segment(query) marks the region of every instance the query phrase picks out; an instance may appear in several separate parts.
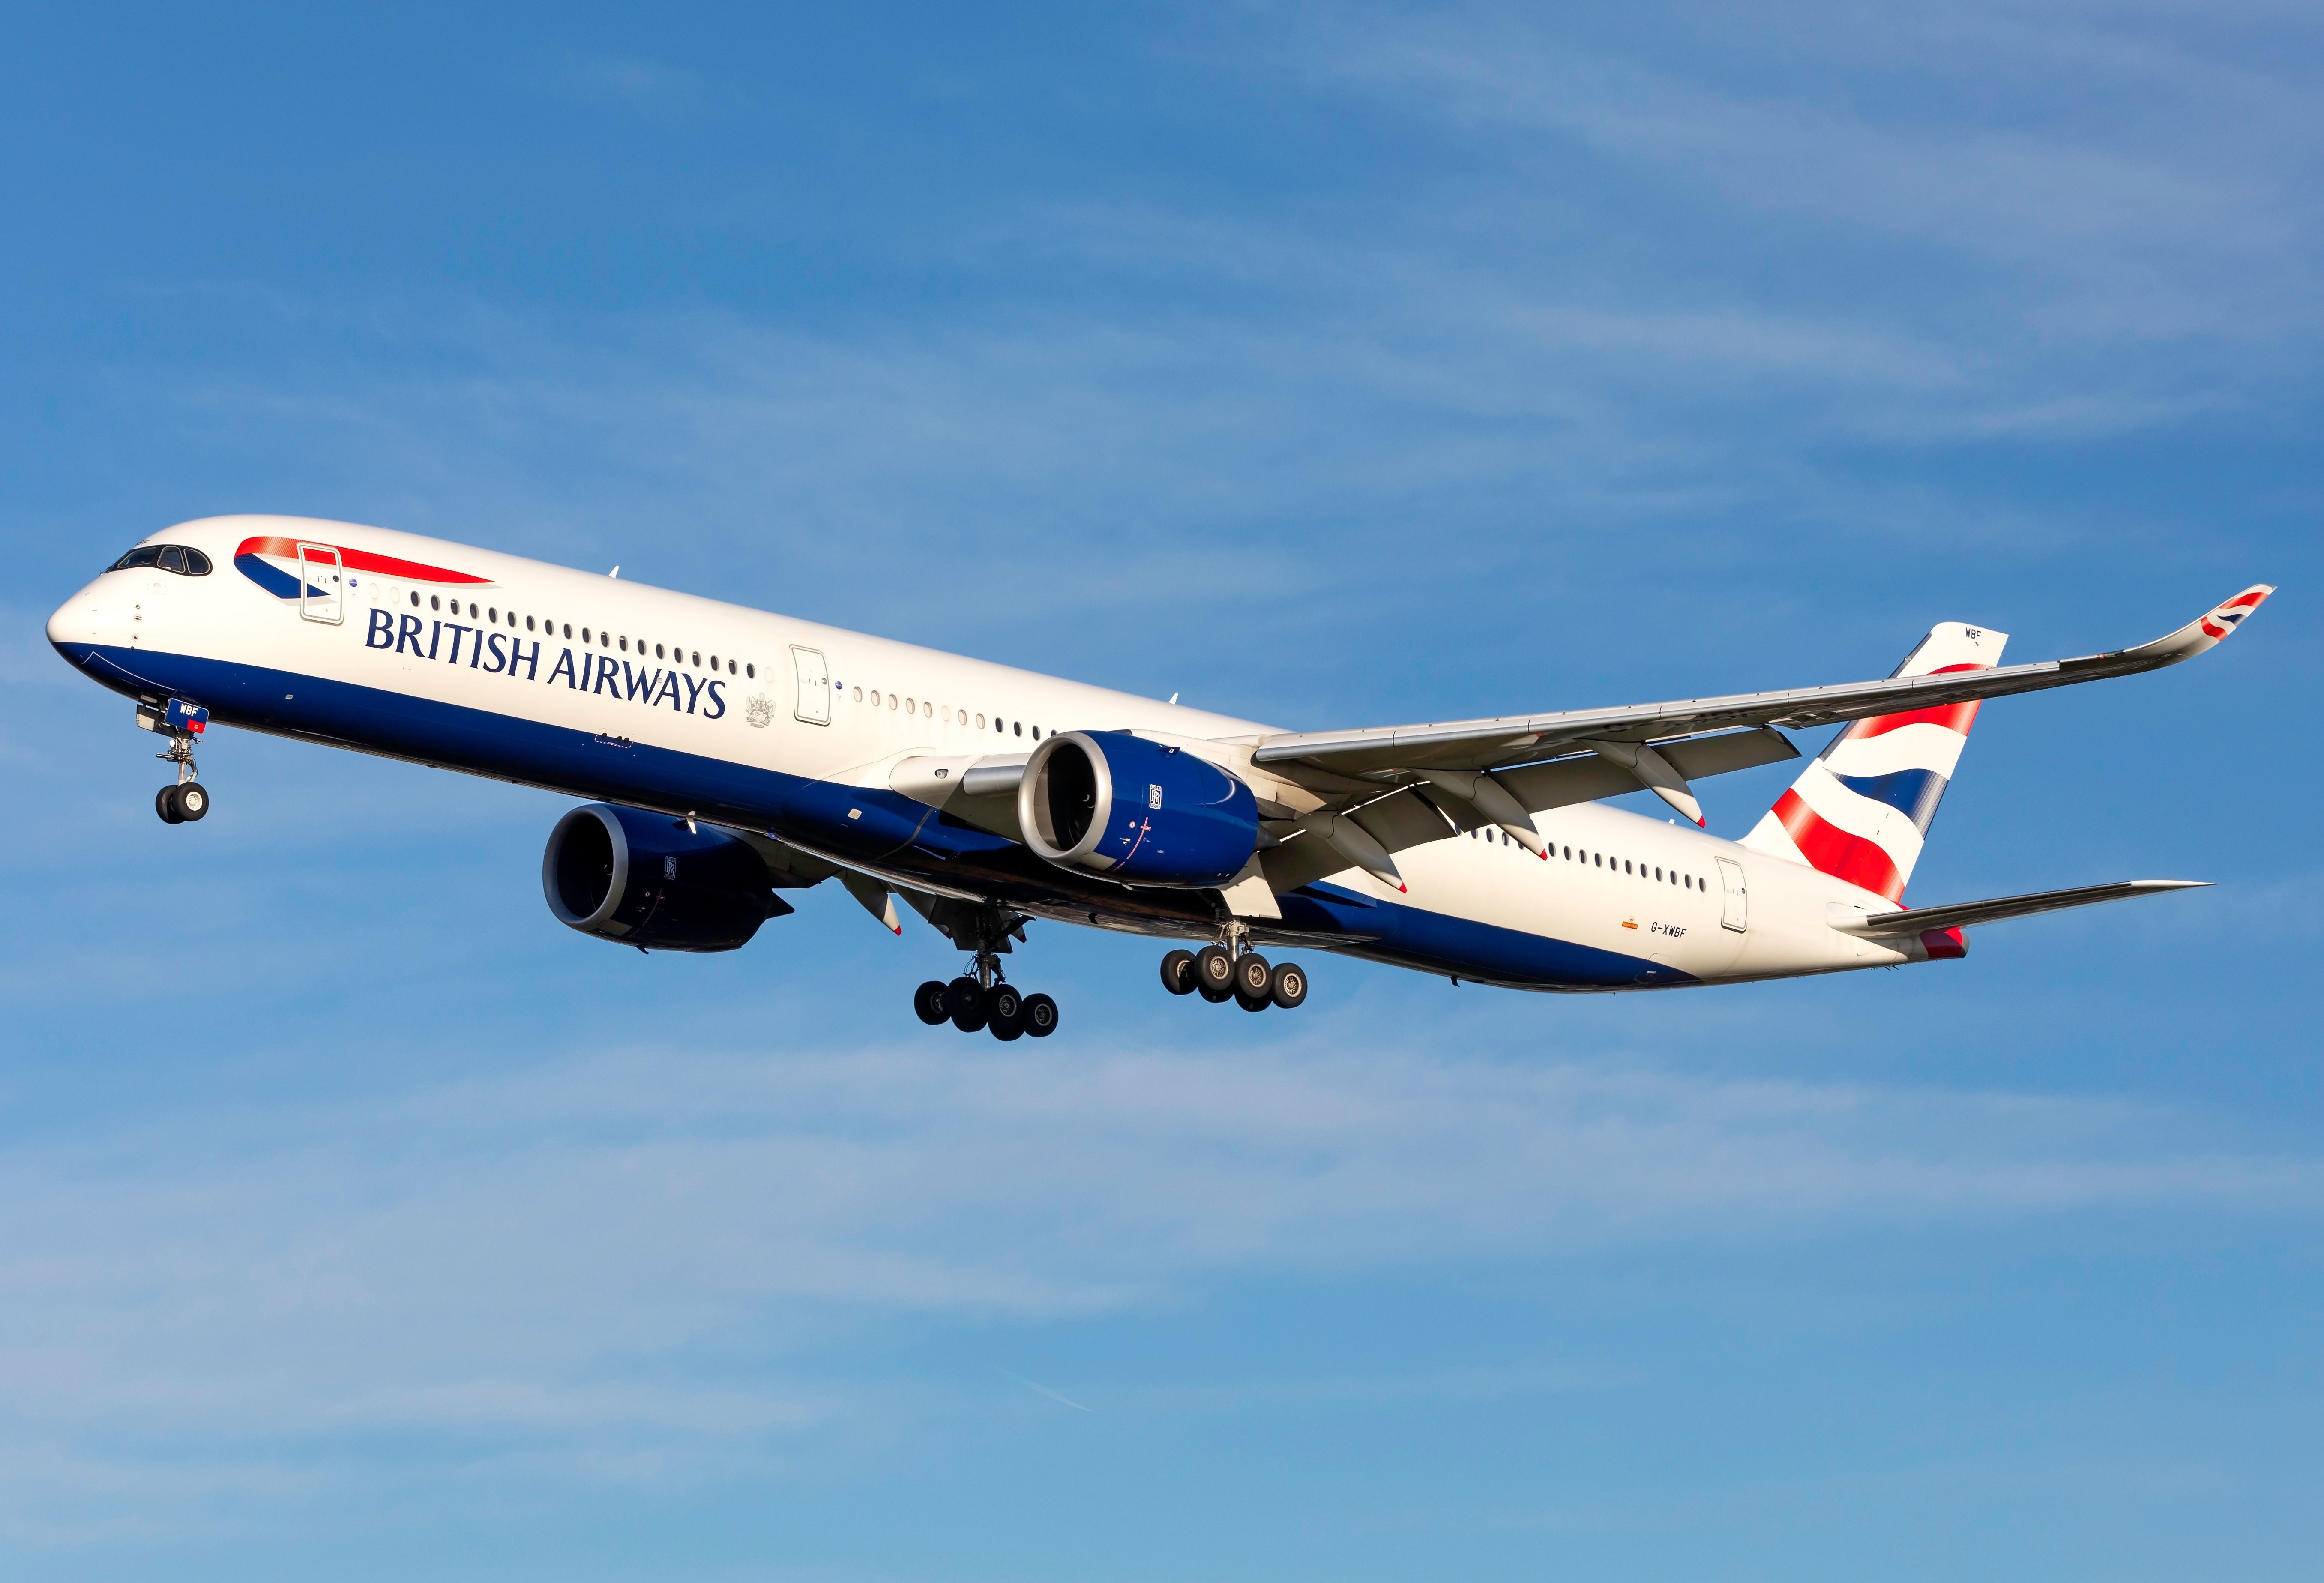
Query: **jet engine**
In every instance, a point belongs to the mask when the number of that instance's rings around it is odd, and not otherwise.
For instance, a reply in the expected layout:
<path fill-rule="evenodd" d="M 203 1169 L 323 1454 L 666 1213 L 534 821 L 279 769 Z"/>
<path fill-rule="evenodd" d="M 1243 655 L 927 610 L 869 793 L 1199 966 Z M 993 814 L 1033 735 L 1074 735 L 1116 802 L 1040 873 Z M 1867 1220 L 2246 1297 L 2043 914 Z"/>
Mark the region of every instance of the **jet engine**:
<path fill-rule="evenodd" d="M 794 911 L 772 893 L 768 867 L 752 846 L 721 831 L 688 829 L 686 821 L 625 807 L 591 803 L 568 811 L 553 829 L 543 857 L 542 882 L 549 910 L 567 926 L 597 938 L 650 949 L 709 952 L 734 949 L 749 941 L 765 919 Z"/>
<path fill-rule="evenodd" d="M 1240 780 L 1190 752 L 1119 731 L 1067 732 L 1048 737 L 1030 755 L 1019 790 L 1018 816 L 1030 848 L 1047 861 L 1137 886 L 1207 888 L 1225 884 L 1250 861 L 1258 841 L 1258 813 L 1252 792 Z"/>

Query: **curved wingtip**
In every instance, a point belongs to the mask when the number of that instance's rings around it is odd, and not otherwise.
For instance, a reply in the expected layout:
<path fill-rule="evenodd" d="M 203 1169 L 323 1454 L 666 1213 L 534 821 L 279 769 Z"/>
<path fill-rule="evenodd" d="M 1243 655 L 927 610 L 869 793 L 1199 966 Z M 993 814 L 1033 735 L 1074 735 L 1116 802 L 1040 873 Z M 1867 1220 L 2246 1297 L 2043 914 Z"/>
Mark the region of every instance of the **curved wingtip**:
<path fill-rule="evenodd" d="M 2153 663 L 2170 664 L 2200 654 L 2230 636 L 2239 625 L 2276 590 L 2276 585 L 2253 584 L 2230 597 L 2200 617 L 2166 636 L 2128 652 Z"/>

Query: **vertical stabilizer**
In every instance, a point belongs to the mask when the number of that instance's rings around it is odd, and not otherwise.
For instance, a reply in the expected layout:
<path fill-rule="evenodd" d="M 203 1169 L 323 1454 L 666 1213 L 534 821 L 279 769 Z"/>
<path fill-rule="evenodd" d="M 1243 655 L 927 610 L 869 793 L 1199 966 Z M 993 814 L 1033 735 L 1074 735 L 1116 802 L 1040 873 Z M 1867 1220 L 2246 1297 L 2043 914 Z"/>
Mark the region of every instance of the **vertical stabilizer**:
<path fill-rule="evenodd" d="M 1740 844 L 1748 848 L 1810 866 L 1899 903 L 1941 800 L 1951 779 L 1979 704 L 1970 701 L 1862 719 L 1851 724 L 1814 760 Z M 1892 674 L 1900 678 L 1993 667 L 1999 662 L 2007 634 L 1948 622 L 1932 629 Z"/>

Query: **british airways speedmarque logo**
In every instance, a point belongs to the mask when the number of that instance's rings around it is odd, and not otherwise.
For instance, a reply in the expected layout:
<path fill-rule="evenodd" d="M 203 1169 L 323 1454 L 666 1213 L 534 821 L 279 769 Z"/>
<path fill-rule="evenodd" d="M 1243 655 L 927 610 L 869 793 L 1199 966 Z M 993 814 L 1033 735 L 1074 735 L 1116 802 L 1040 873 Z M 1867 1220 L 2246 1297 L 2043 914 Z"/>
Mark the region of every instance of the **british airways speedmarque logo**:
<path fill-rule="evenodd" d="M 234 565 L 245 578 L 281 599 L 294 601 L 302 598 L 300 567 L 303 560 L 310 574 L 316 566 L 333 570 L 335 562 L 351 571 L 444 585 L 484 585 L 491 579 L 376 553 L 281 536 L 254 536 L 244 540 L 234 553 Z M 329 597 L 328 590 L 309 585 L 304 590 L 306 597 Z"/>

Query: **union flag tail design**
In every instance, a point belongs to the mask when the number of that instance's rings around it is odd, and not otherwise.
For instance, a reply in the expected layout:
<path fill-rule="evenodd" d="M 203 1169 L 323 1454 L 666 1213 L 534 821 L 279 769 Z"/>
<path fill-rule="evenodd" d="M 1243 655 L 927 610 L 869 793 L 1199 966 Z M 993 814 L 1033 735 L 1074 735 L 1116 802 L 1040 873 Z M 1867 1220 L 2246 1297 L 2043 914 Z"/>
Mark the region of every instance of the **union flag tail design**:
<path fill-rule="evenodd" d="M 1849 726 L 1810 765 L 1740 844 L 1747 848 L 1815 868 L 1899 903 L 1979 707 L 1974 700 L 1862 719 Z M 1999 662 L 2007 634 L 1955 622 L 1937 625 L 1891 674 L 1904 677 L 1993 667 Z"/>

